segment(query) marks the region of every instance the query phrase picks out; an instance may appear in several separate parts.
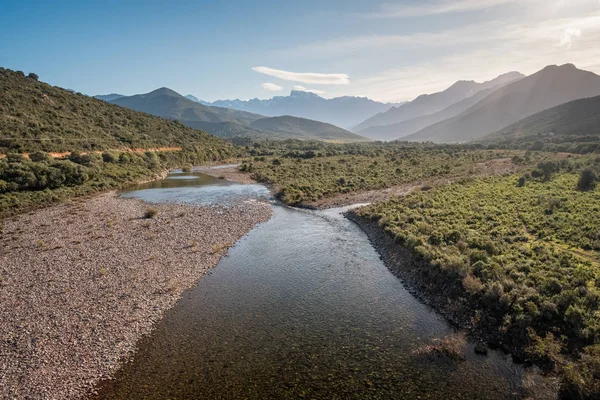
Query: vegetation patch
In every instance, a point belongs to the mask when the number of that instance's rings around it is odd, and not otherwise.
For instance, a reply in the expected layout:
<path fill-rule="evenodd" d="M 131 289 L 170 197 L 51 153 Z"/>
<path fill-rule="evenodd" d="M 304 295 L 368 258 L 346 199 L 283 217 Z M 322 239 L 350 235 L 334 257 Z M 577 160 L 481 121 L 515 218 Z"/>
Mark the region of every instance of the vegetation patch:
<path fill-rule="evenodd" d="M 414 144 L 364 144 L 362 145 L 333 145 L 323 146 L 313 150 L 263 151 L 270 156 L 256 156 L 242 163 L 240 169 L 251 173 L 255 180 L 276 186 L 278 198 L 287 204 L 296 205 L 339 194 L 365 190 L 382 189 L 432 178 L 453 178 L 481 173 L 482 164 L 489 160 L 514 157 L 517 153 L 478 150 L 465 146 L 441 146 Z M 521 163 L 526 162 L 524 158 L 518 158 Z M 256 150 L 253 154 L 262 154 Z"/>
<path fill-rule="evenodd" d="M 600 159 L 588 158 L 558 162 L 551 167 L 542 163 L 527 176 L 524 185 L 517 176 L 476 179 L 436 188 L 361 208 L 355 212 L 361 217 L 373 220 L 397 242 L 424 261 L 423 266 L 431 284 L 445 290 L 453 303 L 467 305 L 460 309 L 471 314 L 472 324 L 490 330 L 504 342 L 524 351 L 528 357 L 560 372 L 563 378 L 563 392 L 571 398 L 598 398 L 600 394 L 600 251 L 600 190 L 579 188 L 580 174 L 576 171 L 583 167 L 596 171 L 600 166 Z"/>

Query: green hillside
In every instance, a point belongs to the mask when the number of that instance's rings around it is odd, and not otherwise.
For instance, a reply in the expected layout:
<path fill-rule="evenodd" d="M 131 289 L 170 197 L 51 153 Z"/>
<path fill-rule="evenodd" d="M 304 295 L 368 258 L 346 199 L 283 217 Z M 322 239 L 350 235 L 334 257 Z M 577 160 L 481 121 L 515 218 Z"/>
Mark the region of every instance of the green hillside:
<path fill-rule="evenodd" d="M 122 187 L 158 176 L 169 168 L 244 155 L 243 150 L 204 132 L 187 127 L 178 122 L 144 114 L 46 84 L 7 69 L 0 69 L 0 187 L 0 217 L 41 205 L 46 205 L 69 197 Z M 66 153 L 52 156 L 48 152 Z"/>
<path fill-rule="evenodd" d="M 80 94 L 78 94 L 31 79 L 11 70 L 0 68 L 0 153 L 41 151 L 54 152 L 142 148 L 201 146 L 221 150 L 230 151 L 233 146 L 204 132 L 183 126 L 181 123 L 140 113 Z"/>

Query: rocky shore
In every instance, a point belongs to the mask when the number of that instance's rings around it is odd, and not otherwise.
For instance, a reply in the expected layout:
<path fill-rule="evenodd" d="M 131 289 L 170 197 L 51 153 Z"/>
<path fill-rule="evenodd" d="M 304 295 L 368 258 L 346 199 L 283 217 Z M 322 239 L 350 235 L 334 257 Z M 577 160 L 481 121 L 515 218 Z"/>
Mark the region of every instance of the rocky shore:
<path fill-rule="evenodd" d="M 231 208 L 176 205 L 149 205 L 140 201 L 120 199 L 113 192 L 86 199 L 75 199 L 65 203 L 4 220 L 0 238 L 0 399 L 71 399 L 86 396 L 97 381 L 108 376 L 133 354 L 138 339 L 149 332 L 165 311 L 174 305 L 183 291 L 193 286 L 207 270 L 214 267 L 231 246 L 257 224 L 270 219 L 271 207 L 267 204 L 254 202 L 241 204 Z"/>
<path fill-rule="evenodd" d="M 240 183 L 246 184 L 253 183 L 257 182 L 253 179 L 252 179 L 249 173 L 243 172 L 239 170 L 239 164 L 231 164 L 229 165 L 220 165 L 210 166 L 194 167 L 193 170 L 195 172 L 199 172 L 216 177 L 221 178 Z"/>

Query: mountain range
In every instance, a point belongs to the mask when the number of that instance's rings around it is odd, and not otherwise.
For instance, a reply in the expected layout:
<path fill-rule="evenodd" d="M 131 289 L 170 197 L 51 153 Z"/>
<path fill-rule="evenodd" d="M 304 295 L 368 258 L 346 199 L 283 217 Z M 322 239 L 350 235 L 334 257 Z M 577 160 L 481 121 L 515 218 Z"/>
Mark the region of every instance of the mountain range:
<path fill-rule="evenodd" d="M 232 140 L 247 139 L 263 140 L 268 139 L 301 139 L 347 141 L 364 141 L 368 139 L 338 127 L 325 123 L 301 118 L 285 117 L 269 118 L 261 115 L 229 108 L 209 106 L 191 100 L 170 89 L 164 87 L 149 93 L 117 98 L 109 102 L 114 104 L 165 118 L 177 120 L 192 128 L 204 130 L 216 136 Z"/>
<path fill-rule="evenodd" d="M 573 100 L 600 95 L 600 76 L 588 71 L 577 69 L 573 64 L 567 64 L 560 66 L 549 66 L 534 74 L 500 88 L 458 115 L 429 126 L 402 139 L 408 141 L 462 142 L 480 138 L 497 131 L 533 114 Z"/>
<path fill-rule="evenodd" d="M 463 142 L 480 139 L 495 132 L 495 144 L 501 135 L 513 135 L 503 129 L 511 129 L 512 125 L 537 113 L 571 101 L 600 95 L 600 76 L 576 68 L 572 63 L 559 66 L 549 66 L 530 76 L 525 76 L 517 72 L 509 72 L 487 82 L 459 81 L 443 91 L 418 97 L 411 102 L 395 106 L 379 103 L 365 98 L 349 97 L 326 99 L 312 93 L 293 90 L 289 96 L 277 96 L 267 100 L 227 100 L 208 103 L 189 95 L 185 97 L 165 87 L 143 95 L 125 96 L 114 94 L 96 97 L 105 99 L 114 96 L 109 102 L 162 117 L 178 120 L 186 125 L 230 140 L 299 139 L 311 139 L 339 141 L 390 140 L 448 142 Z M 354 133 L 329 123 L 328 119 L 345 120 L 340 125 L 350 125 L 347 115 L 355 116 L 383 106 L 388 110 L 369 117 L 357 126 L 362 128 Z M 324 122 L 296 116 L 307 113 Z M 569 126 L 576 130 L 583 128 L 569 120 Z M 536 120 L 535 127 L 546 129 L 545 125 Z M 591 117 L 587 119 L 593 125 L 595 120 Z M 264 113 L 249 112 L 262 109 Z"/>
<path fill-rule="evenodd" d="M 375 115 L 356 126 L 352 131 L 360 132 L 370 127 L 390 125 L 418 117 L 438 112 L 462 100 L 470 97 L 482 90 L 488 89 L 514 81 L 525 76 L 517 72 L 509 72 L 498 77 L 490 81 L 479 83 L 472 81 L 459 81 L 454 84 L 445 90 L 434 94 L 425 94 L 418 97 L 414 100 L 405 104 L 392 108 L 385 112 Z"/>
<path fill-rule="evenodd" d="M 289 96 L 276 96 L 270 99 L 262 100 L 257 98 L 249 100 L 219 100 L 211 103 L 203 101 L 192 95 L 187 95 L 186 98 L 204 105 L 228 108 L 259 114 L 270 117 L 286 115 L 321 121 L 343 127 L 347 129 L 376 114 L 387 110 L 403 103 L 382 103 L 363 97 L 353 97 L 349 96 L 327 99 L 313 93 L 303 91 L 293 90 Z"/>
<path fill-rule="evenodd" d="M 428 114 L 403 121 L 395 124 L 379 126 L 373 126 L 359 131 L 361 135 L 377 140 L 385 141 L 389 141 L 405 137 L 422 129 L 428 126 L 455 116 L 469 108 L 493 92 L 498 86 L 492 88 L 479 91 L 472 96 L 457 102 L 442 110 L 432 114 Z"/>

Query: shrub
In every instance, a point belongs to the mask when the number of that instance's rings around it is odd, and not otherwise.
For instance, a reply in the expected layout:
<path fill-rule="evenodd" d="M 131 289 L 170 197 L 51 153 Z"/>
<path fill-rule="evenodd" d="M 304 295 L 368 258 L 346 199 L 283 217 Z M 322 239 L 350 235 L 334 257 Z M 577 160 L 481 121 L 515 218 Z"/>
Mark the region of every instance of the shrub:
<path fill-rule="evenodd" d="M 28 77 L 37 81 L 39 78 L 40 77 L 36 74 L 32 72 L 28 74 Z"/>
<path fill-rule="evenodd" d="M 118 160 L 117 159 L 113 153 L 107 152 L 103 152 L 102 155 L 103 162 L 108 163 L 114 163 Z"/>
<path fill-rule="evenodd" d="M 598 177 L 594 171 L 590 168 L 585 168 L 580 173 L 578 182 L 577 186 L 578 190 L 582 191 L 586 191 L 593 190 L 595 187 Z"/>
<path fill-rule="evenodd" d="M 483 291 L 485 287 L 481 281 L 476 277 L 472 275 L 467 275 L 463 280 L 463 286 L 467 293 L 471 294 L 471 295 L 479 293 Z"/>
<path fill-rule="evenodd" d="M 88 154 L 82 154 L 78 152 L 75 151 L 70 154 L 68 158 L 74 163 L 82 165 L 87 165 L 91 164 L 92 160 L 91 156 Z"/>
<path fill-rule="evenodd" d="M 36 162 L 40 162 L 51 161 L 52 157 L 48 153 L 41 151 L 37 151 L 30 153 L 29 157 L 31 161 Z"/>
<path fill-rule="evenodd" d="M 158 211 L 154 208 L 149 208 L 145 211 L 144 216 L 145 219 L 150 219 L 155 218 L 158 213 Z"/>

